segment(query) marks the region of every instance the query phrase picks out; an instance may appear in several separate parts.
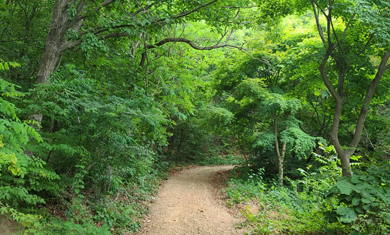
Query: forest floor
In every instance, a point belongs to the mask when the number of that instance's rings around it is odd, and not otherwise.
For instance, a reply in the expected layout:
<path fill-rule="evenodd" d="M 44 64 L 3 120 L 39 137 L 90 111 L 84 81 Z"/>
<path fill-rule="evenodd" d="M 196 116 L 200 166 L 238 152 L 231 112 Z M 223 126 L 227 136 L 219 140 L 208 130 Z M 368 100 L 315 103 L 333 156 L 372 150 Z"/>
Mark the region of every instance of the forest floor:
<path fill-rule="evenodd" d="M 244 229 L 237 228 L 245 219 L 240 218 L 238 209 L 231 209 L 227 208 L 222 198 L 221 189 L 225 187 L 228 176 L 233 166 L 207 166 L 205 167 L 191 167 L 170 176 L 168 180 L 164 182 L 160 188 L 157 198 L 151 203 L 150 214 L 143 223 L 143 227 L 136 235 L 142 235 L 146 234 L 155 235 L 227 235 L 244 234 Z"/>
<path fill-rule="evenodd" d="M 19 225 L 15 222 L 4 216 L 0 216 L 0 235 L 4 235 L 13 234 L 17 235 L 18 234 L 23 234 L 21 226 Z"/>

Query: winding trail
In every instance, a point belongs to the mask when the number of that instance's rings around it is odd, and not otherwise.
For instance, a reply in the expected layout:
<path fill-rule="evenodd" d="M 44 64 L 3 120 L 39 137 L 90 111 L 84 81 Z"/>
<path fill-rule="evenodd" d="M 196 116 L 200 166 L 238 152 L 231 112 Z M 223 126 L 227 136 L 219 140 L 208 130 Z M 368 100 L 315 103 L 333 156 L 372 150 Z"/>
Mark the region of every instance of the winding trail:
<path fill-rule="evenodd" d="M 218 187 L 223 177 L 233 166 L 216 166 L 214 167 L 198 167 L 184 170 L 179 173 L 172 176 L 164 183 L 159 192 L 158 197 L 151 206 L 151 212 L 149 218 L 144 222 L 143 227 L 137 234 L 142 235 L 146 234 L 153 235 L 227 235 L 244 234 L 243 230 L 235 228 L 235 224 L 242 222 L 242 220 L 236 218 L 228 212 L 228 210 L 221 200 L 217 197 Z"/>

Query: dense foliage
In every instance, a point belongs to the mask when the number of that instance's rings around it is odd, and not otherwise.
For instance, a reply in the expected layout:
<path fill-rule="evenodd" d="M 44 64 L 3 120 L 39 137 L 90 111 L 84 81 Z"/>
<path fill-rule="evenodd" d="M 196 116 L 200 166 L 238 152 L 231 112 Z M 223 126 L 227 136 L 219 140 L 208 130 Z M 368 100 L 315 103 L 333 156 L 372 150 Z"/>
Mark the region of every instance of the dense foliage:
<path fill-rule="evenodd" d="M 361 0 L 357 1 L 215 0 L 206 1 L 50 0 L 39 1 L 0 0 L 0 214 L 10 218 L 23 227 L 26 234 L 128 234 L 140 229 L 140 218 L 148 212 L 145 203 L 172 166 L 186 164 L 231 164 L 240 165 L 226 189 L 230 205 L 252 202 L 263 213 L 243 212 L 256 234 L 387 234 L 390 229 L 389 129 L 390 35 L 389 1 Z"/>

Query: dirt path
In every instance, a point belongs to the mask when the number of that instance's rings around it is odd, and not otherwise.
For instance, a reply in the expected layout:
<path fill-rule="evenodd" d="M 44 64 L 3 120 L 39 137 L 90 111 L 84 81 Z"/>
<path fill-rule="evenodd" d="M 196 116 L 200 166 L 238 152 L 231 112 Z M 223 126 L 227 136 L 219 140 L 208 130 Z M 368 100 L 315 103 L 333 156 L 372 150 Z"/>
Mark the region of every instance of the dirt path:
<path fill-rule="evenodd" d="M 222 235 L 244 234 L 243 230 L 235 228 L 235 224 L 240 222 L 240 219 L 233 217 L 228 211 L 226 207 L 223 203 L 217 196 L 218 186 L 223 177 L 233 166 L 217 166 L 215 167 L 199 167 L 188 169 L 170 177 L 163 185 L 160 189 L 157 200 L 151 206 L 151 212 L 150 216 L 146 221 L 142 230 L 136 234 L 140 235 L 148 234 L 153 235 Z"/>

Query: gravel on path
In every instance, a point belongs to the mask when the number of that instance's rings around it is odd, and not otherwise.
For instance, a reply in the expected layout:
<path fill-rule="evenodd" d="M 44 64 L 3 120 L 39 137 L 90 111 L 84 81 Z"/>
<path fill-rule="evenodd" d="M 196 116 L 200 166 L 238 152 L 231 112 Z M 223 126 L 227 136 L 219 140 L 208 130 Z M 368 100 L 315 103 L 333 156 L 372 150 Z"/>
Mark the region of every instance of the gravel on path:
<path fill-rule="evenodd" d="M 242 221 L 242 219 L 237 218 L 232 215 L 224 204 L 222 200 L 218 198 L 217 189 L 221 185 L 222 175 L 233 168 L 233 166 L 209 166 L 207 167 L 196 167 L 191 169 L 187 169 L 170 177 L 161 187 L 157 198 L 151 205 L 150 214 L 143 224 L 143 228 L 136 234 L 141 235 L 149 234 L 150 235 L 229 235 L 244 234 L 243 230 L 234 226 Z"/>

